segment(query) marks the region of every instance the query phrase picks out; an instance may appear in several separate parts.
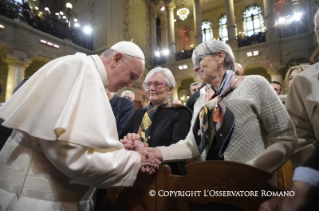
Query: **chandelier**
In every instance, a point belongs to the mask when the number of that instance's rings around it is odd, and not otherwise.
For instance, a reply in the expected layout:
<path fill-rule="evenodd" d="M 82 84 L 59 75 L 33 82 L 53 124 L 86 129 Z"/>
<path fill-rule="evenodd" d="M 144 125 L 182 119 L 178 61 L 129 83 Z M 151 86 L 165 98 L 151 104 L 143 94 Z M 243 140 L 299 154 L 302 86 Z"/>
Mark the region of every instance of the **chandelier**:
<path fill-rule="evenodd" d="M 182 5 L 182 9 L 181 7 L 178 11 L 177 9 L 177 14 L 180 18 L 181 19 L 184 21 L 187 17 L 188 13 L 189 15 L 189 10 L 183 6 Z"/>

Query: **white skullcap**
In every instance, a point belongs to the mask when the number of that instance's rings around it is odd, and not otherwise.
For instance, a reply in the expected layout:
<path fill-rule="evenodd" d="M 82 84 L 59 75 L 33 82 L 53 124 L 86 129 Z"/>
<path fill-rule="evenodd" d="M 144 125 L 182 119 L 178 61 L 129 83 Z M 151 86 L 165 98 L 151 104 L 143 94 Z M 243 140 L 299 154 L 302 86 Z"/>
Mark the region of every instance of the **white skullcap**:
<path fill-rule="evenodd" d="M 122 41 L 115 44 L 110 48 L 113 50 L 115 50 L 122 53 L 145 60 L 144 53 L 142 51 L 135 43 L 127 41 Z"/>

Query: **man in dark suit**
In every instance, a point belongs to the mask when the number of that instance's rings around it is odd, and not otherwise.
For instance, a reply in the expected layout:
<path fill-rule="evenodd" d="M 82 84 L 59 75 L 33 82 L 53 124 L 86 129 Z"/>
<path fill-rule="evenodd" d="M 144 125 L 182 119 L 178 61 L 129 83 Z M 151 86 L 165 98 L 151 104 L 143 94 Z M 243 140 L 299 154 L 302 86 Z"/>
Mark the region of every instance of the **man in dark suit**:
<path fill-rule="evenodd" d="M 191 84 L 190 87 L 191 96 L 189 98 L 186 102 L 186 107 L 188 107 L 193 113 L 194 105 L 200 95 L 200 89 L 206 85 L 206 83 L 200 84 L 202 83 L 196 82 L 195 82 Z"/>
<path fill-rule="evenodd" d="M 108 96 L 114 115 L 116 120 L 118 135 L 119 136 L 125 127 L 127 123 L 133 114 L 135 110 L 135 107 L 133 102 L 123 97 L 120 97 L 113 92 L 109 92 L 106 88 L 106 92 Z"/>

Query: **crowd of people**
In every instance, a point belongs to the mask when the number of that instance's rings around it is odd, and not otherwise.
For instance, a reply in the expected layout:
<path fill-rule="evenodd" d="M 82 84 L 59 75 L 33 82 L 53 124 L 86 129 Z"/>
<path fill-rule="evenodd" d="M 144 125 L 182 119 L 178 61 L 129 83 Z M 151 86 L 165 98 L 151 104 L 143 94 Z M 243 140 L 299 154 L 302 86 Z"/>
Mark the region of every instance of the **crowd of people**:
<path fill-rule="evenodd" d="M 247 36 L 243 34 L 239 34 L 237 35 L 238 45 L 240 47 L 242 47 L 254 44 L 261 43 L 266 41 L 265 32 L 259 32 L 250 36 Z"/>
<path fill-rule="evenodd" d="M 319 187 L 318 141 L 319 137 L 318 89 L 319 63 L 308 67 L 301 65 L 288 71 L 290 87 L 285 106 L 278 97 L 283 87 L 275 81 L 269 83 L 264 77 L 253 75 L 249 76 L 243 75 L 242 65 L 235 63 L 235 58 L 231 48 L 223 41 L 210 41 L 199 44 L 192 52 L 193 69 L 204 83 L 193 83 L 190 87 L 191 96 L 187 104 L 190 108 L 177 104 L 172 104 L 169 99 L 176 84 L 173 74 L 169 69 L 157 66 L 147 73 L 142 86 L 150 100 L 148 105 L 135 111 L 131 93 L 127 92 L 122 95 L 130 94 L 130 100 L 115 95 L 116 91 L 125 87 L 129 88 L 143 75 L 145 67 L 145 56 L 141 49 L 133 42 L 121 41 L 106 50 L 99 56 L 79 53 L 55 59 L 44 66 L 28 79 L 0 109 L 0 117 L 3 121 L 2 125 L 13 130 L 0 152 L 0 208 L 4 210 L 93 210 L 95 205 L 94 196 L 96 188 L 132 187 L 139 171 L 155 174 L 161 163 L 169 163 L 174 174 L 186 175 L 185 161 L 194 158 L 198 161 L 217 160 L 243 163 L 268 172 L 273 173 L 290 159 L 295 167 L 294 181 L 291 190 L 296 192 L 295 197 L 274 198 L 261 205 L 260 211 L 287 210 L 312 210 Z M 319 44 L 319 9 L 314 19 Z M 297 75 L 294 70 L 306 69 Z"/>
<path fill-rule="evenodd" d="M 25 20 L 28 24 L 34 28 L 54 36 L 61 39 L 70 39 L 74 43 L 82 47 L 92 50 L 93 48 L 93 41 L 92 36 L 84 34 L 79 28 L 73 27 L 69 27 L 67 22 L 63 18 L 63 20 L 59 19 L 54 13 L 48 13 L 43 10 L 42 15 L 39 15 L 38 11 L 30 8 L 29 4 L 25 1 L 23 5 L 13 0 L 4 0 L 0 2 L 0 14 L 9 18 L 14 19 Z"/>

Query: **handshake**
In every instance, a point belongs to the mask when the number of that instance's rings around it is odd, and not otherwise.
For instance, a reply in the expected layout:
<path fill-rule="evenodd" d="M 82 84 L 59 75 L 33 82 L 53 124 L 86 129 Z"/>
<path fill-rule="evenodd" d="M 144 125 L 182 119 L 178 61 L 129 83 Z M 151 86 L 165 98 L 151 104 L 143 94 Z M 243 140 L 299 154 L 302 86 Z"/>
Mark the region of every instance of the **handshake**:
<path fill-rule="evenodd" d="M 142 172 L 146 172 L 150 174 L 151 174 L 155 173 L 161 163 L 163 159 L 161 151 L 157 148 L 148 147 L 148 144 L 146 143 L 141 142 L 140 135 L 138 134 L 132 133 L 128 133 L 126 137 L 125 135 L 120 141 L 124 146 L 126 150 L 132 150 L 136 151 L 140 154 L 141 158 L 141 164 L 140 169 Z"/>

